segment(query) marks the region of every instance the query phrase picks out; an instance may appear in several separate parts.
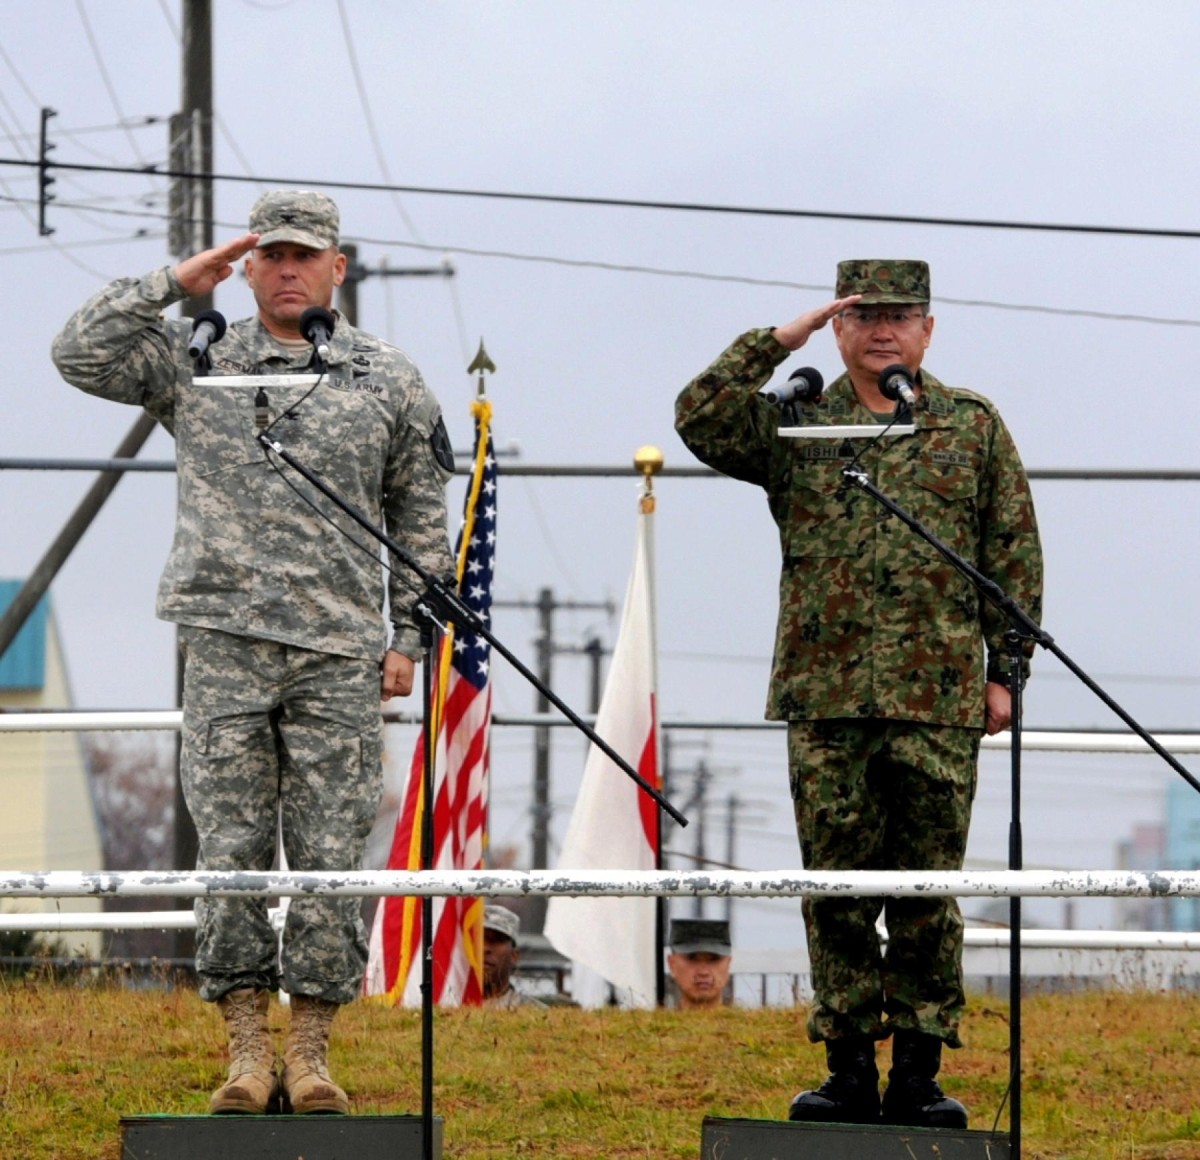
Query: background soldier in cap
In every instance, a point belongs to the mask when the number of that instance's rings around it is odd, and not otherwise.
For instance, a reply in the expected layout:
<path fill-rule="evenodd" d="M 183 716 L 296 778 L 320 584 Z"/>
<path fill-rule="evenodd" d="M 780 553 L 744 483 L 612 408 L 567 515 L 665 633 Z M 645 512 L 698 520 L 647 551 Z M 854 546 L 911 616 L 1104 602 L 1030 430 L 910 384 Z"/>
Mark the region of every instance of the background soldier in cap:
<path fill-rule="evenodd" d="M 931 547 L 844 478 L 838 442 L 781 438 L 779 411 L 757 393 L 779 365 L 830 320 L 846 369 L 817 404 L 804 405 L 802 424 L 850 425 L 889 421 L 895 408 L 879 391 L 880 371 L 899 362 L 910 371 L 917 398 L 914 436 L 882 440 L 866 449 L 859 462 L 885 492 L 1039 618 L 1043 561 L 1030 491 L 1016 448 L 993 404 L 978 394 L 945 386 L 921 367 L 934 328 L 925 262 L 868 260 L 839 264 L 835 300 L 782 326 L 746 332 L 678 396 L 676 428 L 695 455 L 724 473 L 763 486 L 780 532 L 783 561 L 779 617 L 767 716 L 788 721 L 790 780 L 804 865 L 811 869 L 957 870 L 962 865 L 976 780 L 980 736 L 1007 728 L 1012 714 L 1003 657 L 1004 620 Z M 812 1041 L 824 1041 L 831 1075 L 818 1089 L 797 1095 L 788 1114 L 797 1121 L 868 1123 L 881 1118 L 875 1041 L 893 1036 L 892 1068 L 881 1108 L 884 1121 L 917 1126 L 966 1127 L 966 1111 L 936 1083 L 943 1043 L 957 1048 L 963 1005 L 961 913 L 952 898 L 833 898 L 804 900 L 815 997 L 807 1027 Z M 890 937 L 883 955 L 875 924 L 882 907 Z"/>
<path fill-rule="evenodd" d="M 525 1006 L 545 1007 L 541 1001 L 520 991 L 513 985 L 511 978 L 520 961 L 518 942 L 520 926 L 519 916 L 509 908 L 489 903 L 485 906 L 483 937 L 484 990 L 483 1006 L 492 1008 L 509 1009 Z"/>
<path fill-rule="evenodd" d="M 314 347 L 299 334 L 299 319 L 312 306 L 328 308 L 345 275 L 337 206 L 322 193 L 274 190 L 256 201 L 244 236 L 145 276 L 114 281 L 80 308 L 55 340 L 52 357 L 65 379 L 88 393 L 143 408 L 175 435 L 178 470 L 176 537 L 159 586 L 158 615 L 177 623 L 186 666 L 180 778 L 199 837 L 200 869 L 263 871 L 273 866 L 279 821 L 288 865 L 296 871 L 358 869 L 381 794 L 381 699 L 410 693 L 420 637 L 411 612 L 422 586 L 398 561 L 387 585 L 392 631 L 387 641 L 379 560 L 373 542 L 356 548 L 340 530 L 349 523 L 286 467 L 268 458 L 255 436 L 261 412 L 284 444 L 438 575 L 451 571 L 443 492 L 454 465 L 439 406 L 414 365 L 396 349 L 336 318 L 324 377 L 315 389 L 271 385 L 269 396 L 241 385 L 222 386 L 222 377 L 308 371 Z M 230 1077 L 209 1102 L 212 1113 L 262 1113 L 280 1098 L 293 1112 L 348 1112 L 348 1098 L 329 1076 L 326 1061 L 329 1027 L 339 1007 L 359 994 L 367 950 L 357 898 L 294 898 L 279 948 L 263 899 L 202 899 L 197 902 L 199 995 L 218 1004 L 229 1031 Z M 194 384 L 187 321 L 166 320 L 160 312 L 173 303 L 212 292 L 243 256 L 258 315 L 233 323 L 212 350 L 212 376 Z M 282 985 L 291 995 L 291 1022 L 279 1079 L 267 1025 L 268 995 Z"/>
<path fill-rule="evenodd" d="M 671 924 L 667 965 L 678 991 L 679 1009 L 713 1008 L 722 1005 L 732 963 L 729 925 L 726 921 L 704 920 L 673 920 Z"/>

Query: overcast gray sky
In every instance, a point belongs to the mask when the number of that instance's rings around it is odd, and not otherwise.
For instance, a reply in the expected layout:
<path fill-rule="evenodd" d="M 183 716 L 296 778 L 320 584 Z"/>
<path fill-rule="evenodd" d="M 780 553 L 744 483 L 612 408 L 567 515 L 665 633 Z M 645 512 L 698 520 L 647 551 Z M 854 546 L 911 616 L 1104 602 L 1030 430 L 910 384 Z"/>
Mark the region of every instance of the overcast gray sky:
<path fill-rule="evenodd" d="M 216 172 L 300 184 L 341 181 L 871 214 L 1192 230 L 1197 223 L 1200 8 L 1188 3 L 810 2 L 405 3 L 376 0 L 216 0 L 214 22 Z M 980 391 L 997 401 L 1030 467 L 1195 468 L 1198 240 L 876 223 L 339 191 L 344 231 L 370 267 L 454 263 L 455 279 L 370 279 L 360 290 L 360 322 L 408 351 L 442 400 L 456 446 L 470 443 L 468 362 L 481 335 L 499 369 L 491 384 L 498 442 L 519 441 L 523 463 L 627 464 L 640 444 L 658 443 L 672 466 L 691 462 L 671 428 L 676 391 L 744 328 L 781 322 L 830 298 L 835 262 L 844 257 L 925 257 L 932 265 L 937 326 L 926 365 L 945 382 Z M 1034 486 L 1047 554 L 1046 624 L 1061 646 L 1151 728 L 1197 728 L 1197 484 L 1043 482 Z M 37 237 L 35 173 L 0 164 L 0 246 L 5 324 L 0 333 L 0 456 L 109 456 L 135 415 L 62 384 L 46 352 L 70 310 L 109 279 L 166 264 L 164 180 L 148 175 L 59 172 L 49 240 Z M 180 105 L 180 5 L 173 0 L 0 0 L 0 157 L 35 157 L 40 106 L 52 106 L 56 162 L 124 166 L 165 162 L 167 116 Z M 775 535 L 761 493 L 728 480 L 660 482 L 658 542 L 662 715 L 757 719 L 764 703 L 778 567 Z M 174 482 L 159 475 L 127 478 L 53 587 L 77 702 L 86 707 L 165 707 L 173 700 L 173 629 L 153 619 L 154 586 L 171 538 Z M 533 599 L 544 585 L 565 601 L 621 599 L 633 548 L 636 482 L 501 481 L 498 599 Z M 1027 862 L 1104 867 L 1132 821 L 1158 819 L 1164 776 L 1148 761 L 1030 759 L 1026 764 Z M 747 866 L 794 864 L 780 737 L 732 735 L 711 742 L 719 798 L 733 792 L 761 804 L 738 852 Z M 84 475 L 0 473 L 0 576 L 24 576 L 88 486 Z M 493 842 L 526 844 L 530 738 L 512 730 L 496 737 Z M 1029 691 L 1029 726 L 1115 726 L 1117 721 L 1045 655 Z M 1007 768 L 986 764 L 971 853 L 1002 862 L 1007 822 Z M 238 235 L 261 185 L 223 180 L 216 186 L 217 237 Z M 563 735 L 555 744 L 556 833 L 563 832 L 583 746 Z M 564 645 L 615 631 L 602 613 L 560 613 L 556 629 Z M 495 626 L 515 650 L 532 660 L 533 614 L 507 610 Z M 581 707 L 587 692 L 584 660 L 558 658 L 555 685 Z M 831 334 L 820 334 L 796 360 L 832 376 L 840 367 Z M 534 696 L 512 672 L 498 673 L 497 708 L 525 712 Z M 221 288 L 216 305 L 231 318 L 252 308 L 241 280 Z M 144 454 L 169 459 L 171 442 L 159 432 Z M 681 745 L 676 760 L 690 767 L 700 751 Z"/>

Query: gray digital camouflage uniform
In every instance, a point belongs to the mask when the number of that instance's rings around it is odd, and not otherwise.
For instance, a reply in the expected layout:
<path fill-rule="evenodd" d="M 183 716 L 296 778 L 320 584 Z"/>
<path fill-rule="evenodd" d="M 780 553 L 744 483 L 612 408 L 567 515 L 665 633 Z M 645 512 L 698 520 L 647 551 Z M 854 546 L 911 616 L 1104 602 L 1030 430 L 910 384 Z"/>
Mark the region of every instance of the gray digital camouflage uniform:
<path fill-rule="evenodd" d="M 840 443 L 779 437 L 780 411 L 755 393 L 791 353 L 766 328 L 744 333 L 678 396 L 676 429 L 696 456 L 723 473 L 762 486 L 779 530 L 782 558 L 780 605 L 767 717 L 789 721 L 790 778 L 804 863 L 811 869 L 949 869 L 961 867 L 975 786 L 977 750 L 984 724 L 984 679 L 1004 681 L 1003 618 L 930 546 L 844 478 Z M 1040 618 L 1041 550 L 1028 481 L 1011 438 L 991 401 L 971 392 L 946 387 L 922 370 L 915 436 L 890 439 L 866 450 L 860 462 L 877 486 L 1020 602 L 1035 619 Z M 962 1001 L 962 919 L 953 899 L 891 900 L 885 910 L 890 942 L 884 956 L 874 929 L 882 899 L 808 899 L 805 908 L 816 999 L 808 1024 L 813 1040 L 863 1033 L 881 1038 L 896 1027 L 918 1028 L 957 1046 Z M 832 382 L 821 402 L 803 407 L 801 424 L 871 424 L 877 420 L 860 404 L 847 374 Z"/>
<path fill-rule="evenodd" d="M 496 1010 L 513 1010 L 521 1008 L 544 1008 L 548 1005 L 534 996 L 520 990 L 510 983 L 504 992 L 497 996 L 485 998 L 482 1003 L 482 1007 Z"/>
<path fill-rule="evenodd" d="M 53 345 L 53 359 L 66 381 L 93 395 L 142 407 L 176 437 L 178 508 L 174 542 L 159 586 L 158 614 L 179 624 L 186 659 L 183 776 L 188 805 L 199 831 L 201 869 L 269 869 L 275 849 L 276 803 L 282 809 L 285 851 L 292 870 L 358 868 L 380 793 L 379 665 L 387 643 L 380 564 L 371 538 L 256 442 L 255 388 L 222 384 L 223 376 L 288 376 L 307 370 L 311 351 L 296 352 L 275 341 L 255 317 L 235 322 L 213 350 L 213 376 L 193 384 L 188 322 L 163 318 L 162 309 L 186 297 L 171 267 L 134 279 L 118 279 L 73 314 Z M 453 463 L 438 403 L 413 365 L 401 352 L 337 318 L 326 377 L 314 392 L 284 380 L 264 379 L 273 437 L 414 555 L 434 575 L 451 572 L 443 492 Z M 282 955 L 286 989 L 344 1004 L 359 992 L 366 945 L 356 900 L 310 900 L 291 906 Z M 239 986 L 278 986 L 274 939 L 260 904 L 240 900 L 197 905 L 201 926 L 197 962 L 203 998 L 214 999 Z M 411 611 L 422 584 L 398 563 L 387 583 L 394 649 L 416 658 L 420 645 Z M 370 550 L 354 547 L 343 531 Z"/>

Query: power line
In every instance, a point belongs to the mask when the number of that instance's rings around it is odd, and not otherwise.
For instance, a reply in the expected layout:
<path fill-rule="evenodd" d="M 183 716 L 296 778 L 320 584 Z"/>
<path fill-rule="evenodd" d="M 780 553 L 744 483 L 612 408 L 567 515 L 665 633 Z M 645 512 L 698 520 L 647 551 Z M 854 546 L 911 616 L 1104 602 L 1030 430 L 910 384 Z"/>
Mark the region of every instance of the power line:
<path fill-rule="evenodd" d="M 49 243 L 54 250 L 66 256 L 66 251 L 83 248 L 89 248 L 163 239 L 167 236 L 163 233 L 139 233 L 131 236 L 82 240 L 70 243 Z M 44 243 L 20 247 L 0 249 L 0 256 L 11 256 L 32 253 L 45 253 L 48 247 Z M 105 276 L 96 272 L 96 277 L 101 279 Z"/>
<path fill-rule="evenodd" d="M 37 204 L 40 209 L 43 203 L 40 197 L 31 201 L 14 197 L 7 182 L 0 181 L 0 199 L 9 201 L 31 225 L 37 227 L 38 220 L 27 207 L 31 204 Z M 13 64 L 11 59 L 0 45 L 0 56 L 29 99 L 43 110 L 42 117 L 46 116 L 45 107 L 38 102 L 35 95 Z M 74 266 L 93 277 L 104 278 L 101 273 L 93 269 L 72 254 L 58 242 L 49 241 L 49 246 Z M 35 160 L 30 163 L 39 179 L 39 188 L 46 172 L 39 167 L 39 162 Z M 14 147 L 20 150 L 21 146 L 14 137 L 13 142 Z M 5 108 L 9 107 L 5 101 Z"/>
<path fill-rule="evenodd" d="M 357 236 L 354 240 L 366 244 L 453 253 L 463 255 L 494 258 L 667 277 L 673 277 L 768 287 L 814 291 L 828 294 L 831 289 L 828 283 L 813 284 L 781 279 L 767 279 L 736 275 L 729 275 L 542 255 L 534 255 L 449 245 L 434 246 L 396 240 L 388 240 Z M 1200 327 L 1200 319 L 1171 318 L 1134 314 L 953 297 L 939 294 L 935 303 L 1072 317 L 1085 317 L 1108 321 L 1124 321 L 1188 327 Z"/>
<path fill-rule="evenodd" d="M 344 181 L 324 179 L 264 176 L 254 177 L 232 174 L 199 174 L 181 170 L 162 169 L 157 166 L 132 167 L 98 166 L 77 163 L 55 162 L 59 169 L 133 174 L 147 172 L 161 177 L 268 184 L 284 187 L 326 188 L 368 192 L 400 193 L 611 208 L 622 208 L 889 224 L 918 225 L 959 228 L 1068 233 L 1153 238 L 1200 239 L 1200 231 L 1194 230 L 1064 223 L 847 212 L 695 202 L 684 202 L 574 195 L 567 195 Z M 14 159 L 0 158 L 0 164 L 28 164 Z"/>
<path fill-rule="evenodd" d="M 0 118 L 0 129 L 16 150 L 22 151 L 21 142 L 26 139 L 28 135 L 15 132 L 14 128 L 10 128 L 7 120 Z M 15 111 L 9 103 L 2 89 L 0 89 L 0 105 L 11 120 L 13 127 L 19 123 L 19 118 Z"/>
<path fill-rule="evenodd" d="M 0 43 L 0 58 L 5 64 L 29 100 L 35 107 L 39 107 L 40 103 L 23 77 L 17 69 L 9 55 Z"/>
<path fill-rule="evenodd" d="M 447 253 L 605 271 L 718 282 L 729 284 L 774 287 L 829 293 L 830 287 L 824 284 L 628 264 L 466 247 L 452 243 L 428 244 L 347 234 L 344 240 L 376 246 L 414 249 L 425 252 Z M 1006 302 L 938 295 L 937 303 L 1066 317 L 1079 317 L 1107 321 L 1134 322 L 1163 326 L 1200 327 L 1200 320 Z M 150 210 L 129 210 L 107 209 L 65 201 L 55 201 L 56 209 L 87 209 L 93 212 L 166 221 L 170 215 Z M 16 204 L 37 204 L 36 199 L 21 199 L 9 196 L 0 199 Z M 216 221 L 215 225 L 232 230 L 242 230 L 242 224 Z M 13 249 L 1 253 L 24 253 L 26 249 Z M 13 163 L 0 158 L 0 164 Z"/>
<path fill-rule="evenodd" d="M 114 109 L 123 124 L 127 121 L 118 96 L 89 20 L 82 0 L 76 0 L 76 8 L 100 75 Z M 144 163 L 136 138 L 126 125 L 124 131 L 128 141 L 139 161 Z"/>
<path fill-rule="evenodd" d="M 461 246 L 453 243 L 431 244 L 347 234 L 345 240 L 384 247 L 403 248 L 550 265 L 745 285 L 791 289 L 826 293 L 830 289 L 827 283 L 813 283 L 602 261 Z M 1089 318 L 1101 321 L 1133 322 L 1165 326 L 1200 327 L 1200 319 L 1178 318 L 1130 313 L 958 297 L 938 294 L 937 303 L 1063 317 Z M 145 170 L 55 163 L 54 168 L 92 172 L 151 172 L 160 176 L 178 176 L 180 171 L 162 171 L 151 165 Z M 167 220 L 169 215 L 150 211 L 133 211 L 87 207 L 93 212 Z M 222 175 L 213 180 L 229 180 L 286 186 L 287 179 Z M 35 166 L 36 162 L 0 157 L 0 165 Z M 343 188 L 388 191 L 388 186 L 342 184 Z M 57 209 L 83 209 L 82 205 L 56 201 Z M 1176 231 L 1169 236 L 1200 237 L 1200 232 Z M 240 223 L 215 222 L 223 228 L 241 229 Z M 2 200 L 16 202 L 20 199 L 10 197 Z M 1154 234 L 1162 231 L 1139 231 Z"/>
<path fill-rule="evenodd" d="M 74 128 L 59 128 L 56 132 L 61 136 L 73 139 L 82 136 L 118 132 L 127 132 L 136 129 L 159 126 L 168 123 L 168 117 L 152 114 L 147 114 L 136 117 L 125 118 L 115 123 Z M 16 135 L 23 140 L 34 141 L 39 137 L 37 133 L 29 132 Z"/>
<path fill-rule="evenodd" d="M 67 201 L 55 199 L 54 208 L 112 216 L 134 218 L 165 222 L 169 220 L 168 214 L 151 210 L 129 210 L 101 207 L 93 202 Z M 0 202 L 6 202 L 16 205 L 39 205 L 38 198 L 20 198 L 9 195 L 0 195 Z"/>
<path fill-rule="evenodd" d="M 381 173 L 390 184 L 392 179 L 358 61 L 345 7 L 344 0 L 337 0 L 337 6 L 347 54 L 367 129 Z M 393 192 L 392 199 L 412 237 L 419 241 L 423 240 L 397 194 Z"/>
<path fill-rule="evenodd" d="M 221 136 L 248 175 L 254 171 L 252 166 L 224 121 L 219 114 L 214 112 L 213 121 Z M 182 45 L 182 31 L 175 21 L 174 17 L 165 0 L 159 0 L 159 8 L 170 31 L 177 45 Z"/>

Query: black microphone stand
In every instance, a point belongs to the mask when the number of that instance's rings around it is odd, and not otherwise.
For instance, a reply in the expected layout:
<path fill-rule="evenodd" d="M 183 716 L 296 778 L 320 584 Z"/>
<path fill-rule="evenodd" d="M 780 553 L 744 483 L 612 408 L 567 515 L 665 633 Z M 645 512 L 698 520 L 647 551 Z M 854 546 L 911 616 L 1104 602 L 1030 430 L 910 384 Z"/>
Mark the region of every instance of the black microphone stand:
<path fill-rule="evenodd" d="M 1024 643 L 1031 642 L 1051 652 L 1199 793 L 1200 782 L 1172 755 L 1056 645 L 1052 637 L 1027 614 L 1020 604 L 883 492 L 872 481 L 856 459 L 843 469 L 843 476 L 890 512 L 939 552 L 954 567 L 972 583 L 979 593 L 1006 616 L 1010 626 L 1005 636 L 1009 686 L 1012 699 L 1012 739 L 1011 748 L 1012 814 L 1009 839 L 1009 869 L 1021 870 L 1023 859 L 1020 809 L 1022 660 Z M 1021 897 L 1014 894 L 1010 899 L 1010 1065 L 1011 1119 L 1010 1142 L 1012 1160 L 1021 1160 Z"/>
<path fill-rule="evenodd" d="M 426 587 L 413 610 L 420 629 L 424 669 L 423 678 L 424 747 L 421 861 L 423 870 L 431 869 L 433 850 L 433 796 L 435 739 L 432 723 L 433 688 L 432 677 L 435 634 L 449 622 L 483 638 L 595 745 L 682 827 L 688 824 L 686 817 L 646 780 L 494 635 L 482 619 L 458 597 L 452 578 L 449 583 L 432 575 L 413 555 L 280 444 L 267 430 L 255 437 L 269 455 L 273 452 L 420 578 Z M 422 984 L 422 1125 L 424 1160 L 433 1160 L 433 981 L 432 896 L 425 896 L 422 903 L 423 943 Z"/>
<path fill-rule="evenodd" d="M 423 671 L 423 732 L 421 868 L 431 870 L 434 856 L 433 809 L 436 733 L 432 715 L 435 645 L 445 627 L 434 619 L 428 608 L 421 606 L 417 614 L 421 640 Z M 423 1160 L 433 1160 L 433 1055 L 434 1039 L 433 1016 L 433 896 L 425 895 L 422 900 L 422 970 L 421 989 L 422 1063 L 421 1102 Z"/>

